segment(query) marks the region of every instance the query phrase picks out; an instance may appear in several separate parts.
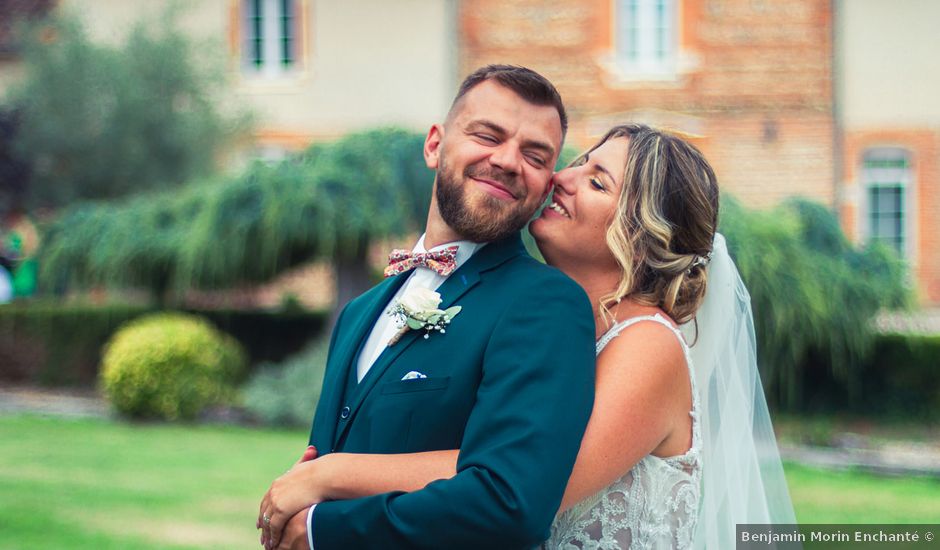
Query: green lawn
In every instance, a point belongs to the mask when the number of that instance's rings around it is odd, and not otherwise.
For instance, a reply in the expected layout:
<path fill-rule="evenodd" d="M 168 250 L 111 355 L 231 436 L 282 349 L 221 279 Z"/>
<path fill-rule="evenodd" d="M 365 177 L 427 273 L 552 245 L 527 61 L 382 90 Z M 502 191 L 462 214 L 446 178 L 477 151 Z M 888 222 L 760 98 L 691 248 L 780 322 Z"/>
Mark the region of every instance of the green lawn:
<path fill-rule="evenodd" d="M 0 549 L 64 548 L 72 549 L 260 548 L 254 524 L 260 499 L 271 481 L 299 457 L 307 443 L 304 433 L 211 426 L 181 426 L 115 423 L 109 421 L 7 416 L 0 419 Z"/>
<path fill-rule="evenodd" d="M 921 477 L 887 477 L 851 471 L 829 471 L 787 463 L 785 469 L 798 521 L 802 523 L 826 524 L 831 523 L 940 523 L 940 479 Z"/>
<path fill-rule="evenodd" d="M 269 482 L 297 458 L 306 444 L 304 432 L 212 426 L 179 426 L 119 423 L 105 420 L 71 420 L 26 416 L 0 416 L 0 549 L 53 548 L 84 549 L 259 548 L 254 527 L 258 503 Z M 907 522 L 940 523 L 940 481 L 921 478 L 882 478 L 859 473 L 827 472 L 788 464 L 787 473 L 800 521 L 810 523 L 878 523 Z"/>

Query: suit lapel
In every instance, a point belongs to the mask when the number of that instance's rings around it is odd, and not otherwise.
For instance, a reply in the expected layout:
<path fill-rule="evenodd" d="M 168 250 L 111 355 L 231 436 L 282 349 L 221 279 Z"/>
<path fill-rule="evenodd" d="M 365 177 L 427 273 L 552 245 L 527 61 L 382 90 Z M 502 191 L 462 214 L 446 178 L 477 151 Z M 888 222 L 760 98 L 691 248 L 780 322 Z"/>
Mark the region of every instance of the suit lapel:
<path fill-rule="evenodd" d="M 519 233 L 504 240 L 488 244 L 478 251 L 463 265 L 446 279 L 437 290 L 441 297 L 440 310 L 456 305 L 457 301 L 480 281 L 480 274 L 494 268 L 515 256 L 526 253 Z M 337 445 L 351 425 L 358 410 L 384 373 L 397 358 L 417 340 L 422 340 L 423 331 L 408 330 L 395 345 L 386 348 L 371 367 L 361 382 L 350 407 L 351 411 L 350 421 L 346 423 L 343 430 L 337 433 L 333 443 Z M 381 304 L 386 304 L 393 294 L 389 294 Z M 400 287 L 400 283 L 395 286 L 396 290 Z M 372 327 L 374 321 L 367 324 Z"/>
<path fill-rule="evenodd" d="M 366 300 L 360 312 L 350 311 L 354 316 L 349 321 L 351 328 L 338 336 L 332 359 L 335 368 L 328 370 L 329 380 L 324 380 L 323 387 L 331 390 L 327 393 L 321 394 L 321 399 L 331 400 L 322 410 L 332 416 L 321 424 L 327 432 L 323 438 L 335 443 L 336 430 L 340 404 L 344 397 L 350 369 L 356 369 L 355 361 L 379 315 L 383 313 L 384 307 L 407 278 L 408 274 L 404 273 L 387 279 L 369 292 L 375 294 Z"/>
<path fill-rule="evenodd" d="M 376 293 L 369 303 L 365 304 L 363 313 L 352 321 L 352 328 L 342 339 L 338 344 L 336 353 L 341 369 L 341 375 L 346 376 L 348 368 L 355 368 L 354 362 L 379 316 L 384 313 L 384 308 L 408 277 L 410 271 L 387 279 L 376 288 Z"/>

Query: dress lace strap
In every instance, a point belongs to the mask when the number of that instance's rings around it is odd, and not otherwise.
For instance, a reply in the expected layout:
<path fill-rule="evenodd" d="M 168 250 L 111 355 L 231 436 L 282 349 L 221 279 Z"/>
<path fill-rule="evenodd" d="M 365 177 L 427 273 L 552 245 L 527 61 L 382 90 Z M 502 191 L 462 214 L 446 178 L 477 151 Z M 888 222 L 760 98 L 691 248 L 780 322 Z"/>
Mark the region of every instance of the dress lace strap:
<path fill-rule="evenodd" d="M 679 340 L 683 350 L 687 350 L 688 347 L 680 332 L 676 329 L 661 314 L 657 313 L 656 314 L 633 317 L 617 323 L 610 328 L 596 343 L 596 353 L 599 354 L 613 338 L 617 336 L 625 329 L 641 321 L 653 321 L 663 325 L 675 333 Z"/>

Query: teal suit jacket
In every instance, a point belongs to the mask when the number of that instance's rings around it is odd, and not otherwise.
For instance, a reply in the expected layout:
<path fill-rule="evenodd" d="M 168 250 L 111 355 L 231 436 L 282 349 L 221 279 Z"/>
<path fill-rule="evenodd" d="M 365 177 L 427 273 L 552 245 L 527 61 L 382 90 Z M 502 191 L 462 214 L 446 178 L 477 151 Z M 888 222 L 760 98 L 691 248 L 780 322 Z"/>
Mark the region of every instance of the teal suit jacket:
<path fill-rule="evenodd" d="M 358 386 L 350 372 L 374 323 L 409 273 L 390 278 L 346 305 L 334 328 L 321 396 L 309 440 L 320 452 L 399 453 L 460 448 L 456 476 L 411 493 L 388 493 L 365 498 L 319 503 L 310 524 L 315 550 L 377 548 L 531 548 L 546 539 L 572 469 L 593 403 L 595 361 L 593 312 L 584 290 L 564 274 L 531 258 L 517 235 L 482 247 L 441 285 L 442 309 L 458 304 L 463 308 L 443 334 L 435 332 L 423 339 L 424 331 L 408 331 L 398 343 L 385 349 Z M 401 380 L 412 369 L 425 374 L 427 378 Z"/>

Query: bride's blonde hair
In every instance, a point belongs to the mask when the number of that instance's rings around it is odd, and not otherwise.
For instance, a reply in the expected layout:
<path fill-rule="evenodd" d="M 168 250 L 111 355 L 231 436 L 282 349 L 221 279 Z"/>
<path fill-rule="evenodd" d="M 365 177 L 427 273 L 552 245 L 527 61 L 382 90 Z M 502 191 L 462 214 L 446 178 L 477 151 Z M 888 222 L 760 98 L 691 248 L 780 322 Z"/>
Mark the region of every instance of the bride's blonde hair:
<path fill-rule="evenodd" d="M 588 153 L 610 140 L 623 137 L 629 139 L 623 182 L 617 207 L 606 234 L 606 242 L 621 270 L 620 282 L 615 290 L 601 299 L 601 308 L 610 323 L 610 309 L 623 298 L 658 307 L 679 324 L 692 320 L 704 297 L 706 288 L 706 266 L 711 250 L 718 219 L 719 195 L 717 180 L 712 168 L 698 149 L 679 137 L 644 125 L 631 124 L 613 127 Z"/>

